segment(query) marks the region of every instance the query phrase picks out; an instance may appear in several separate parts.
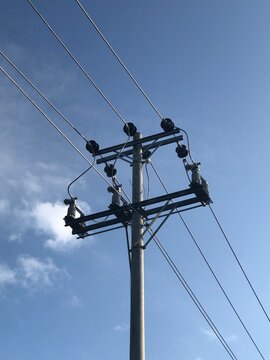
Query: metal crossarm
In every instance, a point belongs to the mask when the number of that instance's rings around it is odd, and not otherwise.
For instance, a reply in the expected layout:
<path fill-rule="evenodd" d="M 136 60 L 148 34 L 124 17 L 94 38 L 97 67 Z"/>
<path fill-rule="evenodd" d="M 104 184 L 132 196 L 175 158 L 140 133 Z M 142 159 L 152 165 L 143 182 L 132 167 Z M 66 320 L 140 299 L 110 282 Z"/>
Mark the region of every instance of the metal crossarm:
<path fill-rule="evenodd" d="M 130 223 L 131 215 L 132 213 L 137 212 L 145 219 L 150 219 L 147 217 L 157 214 L 159 218 L 163 212 L 169 211 L 173 212 L 176 208 L 185 208 L 194 204 L 201 203 L 201 206 L 211 202 L 211 200 L 203 190 L 202 186 L 191 187 L 191 188 L 167 194 L 156 197 L 151 199 L 145 200 L 131 204 L 122 206 L 118 208 L 104 211 L 80 217 L 75 219 L 65 218 L 66 226 L 70 226 L 73 230 L 74 234 L 80 235 L 87 232 L 119 224 Z M 100 218 L 114 216 L 115 218 L 93 224 L 85 225 L 86 222 L 91 221 L 95 221 Z M 171 203 L 168 202 L 173 199 L 190 196 L 195 194 L 195 197 L 193 197 Z M 164 202 L 167 202 L 161 206 L 146 208 L 152 205 Z M 84 223 L 83 227 L 77 226 Z"/>

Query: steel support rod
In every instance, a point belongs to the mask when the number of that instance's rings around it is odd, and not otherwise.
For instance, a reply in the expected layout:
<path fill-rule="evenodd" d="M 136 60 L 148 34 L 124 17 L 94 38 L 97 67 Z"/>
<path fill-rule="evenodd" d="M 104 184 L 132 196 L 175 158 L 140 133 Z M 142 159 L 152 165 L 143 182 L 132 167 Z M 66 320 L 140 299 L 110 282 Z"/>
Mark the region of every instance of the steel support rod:
<path fill-rule="evenodd" d="M 145 358 L 144 309 L 144 266 L 143 235 L 143 216 L 133 209 L 132 218 L 132 244 L 131 261 L 131 301 L 130 324 L 130 360 L 144 360 Z M 143 200 L 143 190 L 142 167 L 142 145 L 139 143 L 133 145 L 133 165 L 132 188 L 132 202 L 135 203 Z M 140 133 L 136 133 L 134 136 L 134 142 L 142 137 Z"/>

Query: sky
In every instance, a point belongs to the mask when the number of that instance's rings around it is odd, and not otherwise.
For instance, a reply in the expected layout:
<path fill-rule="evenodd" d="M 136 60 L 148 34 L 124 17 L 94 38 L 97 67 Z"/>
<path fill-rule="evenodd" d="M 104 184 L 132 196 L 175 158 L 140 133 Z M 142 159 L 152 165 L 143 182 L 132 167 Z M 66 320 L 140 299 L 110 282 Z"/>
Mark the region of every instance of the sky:
<path fill-rule="evenodd" d="M 269 265 L 270 237 L 268 207 L 270 196 L 268 188 L 269 168 L 266 157 L 269 152 L 270 80 L 270 5 L 268 1 L 173 0 L 127 1 L 83 0 L 82 3 L 164 117 L 169 117 L 189 134 L 193 158 L 201 163 L 201 173 L 208 181 L 214 210 L 268 314 L 270 310 Z M 129 355 L 129 293 L 130 283 L 125 234 L 123 229 L 79 240 L 63 224 L 67 209 L 62 201 L 68 197 L 67 187 L 71 181 L 87 168 L 87 164 L 1 72 L 0 77 L 0 115 L 1 123 L 0 144 L 0 221 L 1 225 L 0 246 L 0 358 L 4 360 L 68 360 L 127 359 Z M 71 120 L 87 139 L 92 139 L 105 147 L 126 141 L 122 123 L 51 35 L 26 0 L 1 0 L 0 33 L 1 49 L 46 96 Z M 225 360 L 229 357 L 153 243 L 145 250 L 145 303 L 146 359 Z M 33 2 L 126 120 L 133 122 L 144 136 L 160 132 L 160 120 L 110 53 L 74 0 L 42 1 Z M 239 360 L 252 360 L 261 358 L 225 299 L 179 218 L 172 216 L 159 232 L 159 237 L 187 281 Z M 195 238 L 265 358 L 270 359 L 270 325 L 247 284 L 208 208 L 202 207 L 182 214 Z M 79 198 L 78 203 L 85 213 L 93 213 L 107 209 L 111 199 L 105 182 L 93 171 L 89 172 L 71 187 L 71 193 Z M 151 158 L 170 192 L 188 188 L 189 183 L 181 161 L 176 155 L 174 144 L 159 149 Z M 86 156 L 85 144 L 12 68 L 1 56 L 0 64 Z M 131 196 L 131 170 L 128 163 L 117 161 L 118 178 L 126 192 Z M 150 167 L 150 197 L 165 193 Z M 144 189 L 147 194 L 147 179 L 144 171 Z M 97 168 L 104 174 L 102 164 Z"/>

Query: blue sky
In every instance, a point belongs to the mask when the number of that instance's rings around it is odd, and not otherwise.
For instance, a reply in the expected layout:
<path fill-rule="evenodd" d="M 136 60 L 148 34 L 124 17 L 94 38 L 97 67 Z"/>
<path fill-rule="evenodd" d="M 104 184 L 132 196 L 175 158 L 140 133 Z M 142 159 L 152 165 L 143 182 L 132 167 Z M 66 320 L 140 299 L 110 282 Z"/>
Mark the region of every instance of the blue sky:
<path fill-rule="evenodd" d="M 202 173 L 209 182 L 213 206 L 265 308 L 270 313 L 269 265 L 268 181 L 270 68 L 269 17 L 270 5 L 268 1 L 175 1 L 85 1 L 84 5 L 161 112 L 189 133 L 193 157 L 202 163 Z M 88 166 L 2 74 L 0 78 L 1 157 L 0 192 L 1 251 L 0 264 L 0 358 L 6 360 L 54 360 L 62 358 L 68 360 L 127 359 L 129 346 L 129 273 L 124 232 L 120 230 L 79 241 L 64 228 L 62 219 L 66 211 L 62 201 L 67 195 L 67 184 Z M 3 1 L 0 16 L 1 49 L 76 125 L 87 138 L 95 139 L 103 148 L 126 140 L 120 121 L 96 92 L 44 26 L 26 1 Z M 145 252 L 146 359 L 224 360 L 229 358 L 153 244 Z M 45 1 L 35 0 L 35 4 L 97 82 L 127 121 L 133 121 L 144 136 L 160 131 L 160 121 L 124 73 L 73 0 Z M 220 291 L 178 218 L 171 217 L 159 236 L 201 302 L 239 359 L 252 360 L 260 358 Z M 208 209 L 200 208 L 183 215 L 198 242 L 266 359 L 270 357 L 269 337 L 270 327 L 238 268 Z M 84 210 L 94 212 L 106 209 L 110 202 L 107 186 L 92 170 L 72 188 Z M 189 185 L 181 163 L 175 154 L 174 145 L 159 150 L 152 159 L 170 191 L 185 189 Z M 1 57 L 1 65 L 66 133 L 84 153 L 84 144 L 14 71 Z M 130 195 L 130 168 L 124 163 L 117 162 L 118 177 Z M 164 193 L 154 174 L 150 171 L 151 197 Z"/>

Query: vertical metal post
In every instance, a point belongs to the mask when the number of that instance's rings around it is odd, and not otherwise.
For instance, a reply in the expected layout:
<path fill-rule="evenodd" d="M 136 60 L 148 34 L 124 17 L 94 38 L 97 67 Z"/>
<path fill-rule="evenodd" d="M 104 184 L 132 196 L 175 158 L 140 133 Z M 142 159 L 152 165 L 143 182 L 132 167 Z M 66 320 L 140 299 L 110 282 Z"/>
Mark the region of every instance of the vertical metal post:
<path fill-rule="evenodd" d="M 142 248 L 143 244 L 143 217 L 137 212 L 133 211 L 132 218 L 132 246 L 131 269 L 131 303 L 130 326 L 130 360 L 144 360 L 145 358 L 144 310 L 144 251 Z M 143 190 L 142 167 L 142 148 L 141 144 L 133 145 L 133 165 L 132 188 L 132 203 L 144 200 L 143 199 Z M 134 134 L 134 140 L 140 139 L 143 136 L 139 133 Z"/>

